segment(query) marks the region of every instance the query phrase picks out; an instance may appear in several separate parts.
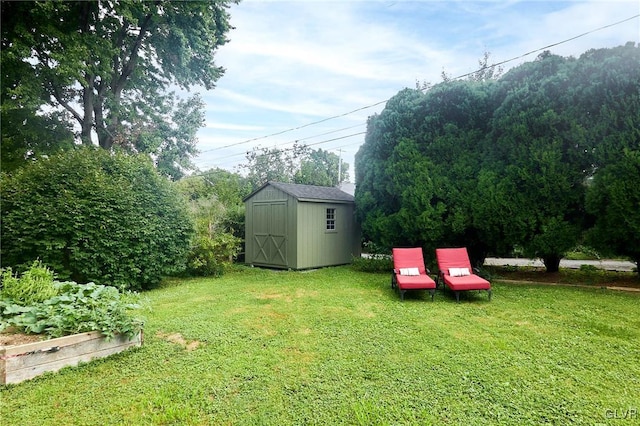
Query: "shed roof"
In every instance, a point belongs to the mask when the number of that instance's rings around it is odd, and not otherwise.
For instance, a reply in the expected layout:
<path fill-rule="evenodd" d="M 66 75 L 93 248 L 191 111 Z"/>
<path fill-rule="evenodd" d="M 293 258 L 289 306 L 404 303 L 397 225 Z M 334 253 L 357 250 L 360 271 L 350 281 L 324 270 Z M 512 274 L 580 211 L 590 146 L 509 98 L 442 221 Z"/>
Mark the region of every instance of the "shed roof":
<path fill-rule="evenodd" d="M 280 182 L 267 182 L 258 189 L 245 198 L 244 202 L 250 198 L 255 194 L 267 186 L 272 186 L 292 196 L 300 201 L 312 201 L 317 202 L 321 201 L 344 202 L 354 202 L 354 196 L 351 195 L 335 187 L 329 187 L 309 185 L 284 183 Z"/>

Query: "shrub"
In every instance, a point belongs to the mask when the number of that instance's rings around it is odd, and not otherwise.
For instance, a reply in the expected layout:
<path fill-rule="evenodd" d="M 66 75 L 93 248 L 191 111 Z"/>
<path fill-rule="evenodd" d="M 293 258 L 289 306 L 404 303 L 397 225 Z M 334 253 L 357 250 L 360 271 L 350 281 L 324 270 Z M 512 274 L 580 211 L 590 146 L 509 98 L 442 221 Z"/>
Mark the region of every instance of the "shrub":
<path fill-rule="evenodd" d="M 4 299 L 9 299 L 19 304 L 26 305 L 41 302 L 54 296 L 57 294 L 57 289 L 54 284 L 54 273 L 39 260 L 33 262 L 30 268 L 19 277 L 15 275 L 10 267 L 2 270 L 2 289 L 0 292 L 0 297 Z"/>
<path fill-rule="evenodd" d="M 244 193 L 250 191 L 250 188 L 243 189 L 245 180 L 238 175 L 222 170 L 211 170 L 205 174 L 182 179 L 173 185 L 180 192 L 187 201 L 190 213 L 195 224 L 196 235 L 191 244 L 187 262 L 187 274 L 195 276 L 221 276 L 224 270 L 239 253 L 244 235 L 244 205 L 241 199 Z"/>
<path fill-rule="evenodd" d="M 378 255 L 371 255 L 368 257 L 354 257 L 352 260 L 352 268 L 357 271 L 367 272 L 382 273 L 388 273 L 390 274 L 393 270 L 393 262 L 390 256 Z"/>
<path fill-rule="evenodd" d="M 479 276 L 489 281 L 491 281 L 495 279 L 495 277 L 491 269 L 492 268 L 481 267 L 477 267 L 479 268 L 474 268 L 474 273 Z"/>
<path fill-rule="evenodd" d="M 586 264 L 582 264 L 579 268 L 580 271 L 589 274 L 597 273 L 601 270 L 600 269 L 593 265 Z"/>
<path fill-rule="evenodd" d="M 143 157 L 108 152 L 102 149 L 82 148 L 35 161 L 9 176 L 3 175 L 1 192 L 2 204 L 2 266 L 20 266 L 35 258 L 40 259 L 55 270 L 61 279 L 110 285 L 123 289 L 135 289 L 148 288 L 159 282 L 163 275 L 174 274 L 184 269 L 193 226 L 183 202 L 167 180 L 158 174 L 149 160 Z"/>
<path fill-rule="evenodd" d="M 229 266 L 232 262 L 233 258 L 239 253 L 241 240 L 228 233 L 221 233 L 210 237 L 205 235 L 195 238 L 188 256 L 187 268 L 187 272 L 192 275 L 199 276 L 219 276 L 223 275 L 225 267 Z"/>
<path fill-rule="evenodd" d="M 600 260 L 601 257 L 597 250 L 585 245 L 579 245 L 565 254 L 565 259 L 572 260 Z"/>

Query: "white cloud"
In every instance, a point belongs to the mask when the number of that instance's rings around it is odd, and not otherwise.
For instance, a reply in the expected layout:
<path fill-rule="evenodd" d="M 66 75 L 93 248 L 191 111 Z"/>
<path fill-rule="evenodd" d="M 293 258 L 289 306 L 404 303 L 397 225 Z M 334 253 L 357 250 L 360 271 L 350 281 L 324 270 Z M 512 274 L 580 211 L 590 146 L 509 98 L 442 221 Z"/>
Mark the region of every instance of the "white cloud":
<path fill-rule="evenodd" d="M 210 129 L 216 129 L 240 131 L 265 131 L 265 126 L 257 126 L 241 124 L 224 123 L 216 122 L 209 122 L 211 121 L 205 123 L 205 128 Z"/>
<path fill-rule="evenodd" d="M 491 51 L 493 61 L 505 60 L 629 17 L 639 12 L 638 1 L 561 1 L 551 2 L 529 1 L 486 1 L 474 2 L 416 1 L 284 2 L 244 1 L 231 8 L 232 24 L 237 28 L 229 34 L 231 41 L 218 52 L 217 63 L 227 69 L 214 91 L 201 94 L 206 103 L 207 127 L 199 133 L 201 154 L 195 161 L 200 167 L 221 166 L 229 168 L 244 160 L 244 152 L 256 146 L 278 146 L 333 130 L 365 123 L 368 116 L 382 110 L 383 104 L 311 126 L 305 124 L 342 114 L 388 99 L 404 87 L 414 87 L 416 80 L 437 83 L 443 70 L 454 76 L 474 71 L 484 51 Z M 577 56 L 591 48 L 611 47 L 631 41 L 640 42 L 640 18 L 627 23 L 596 32 L 551 49 L 553 53 Z M 353 156 L 364 139 L 360 136 L 314 146 L 323 149 L 343 147 L 344 159 L 350 163 L 353 177 Z M 507 64 L 507 68 L 535 59 L 537 53 Z M 308 142 L 324 141 L 349 132 L 312 139 Z M 273 137 L 265 136 L 301 126 L 305 127 Z M 257 140 L 222 149 L 215 148 L 252 139 Z"/>

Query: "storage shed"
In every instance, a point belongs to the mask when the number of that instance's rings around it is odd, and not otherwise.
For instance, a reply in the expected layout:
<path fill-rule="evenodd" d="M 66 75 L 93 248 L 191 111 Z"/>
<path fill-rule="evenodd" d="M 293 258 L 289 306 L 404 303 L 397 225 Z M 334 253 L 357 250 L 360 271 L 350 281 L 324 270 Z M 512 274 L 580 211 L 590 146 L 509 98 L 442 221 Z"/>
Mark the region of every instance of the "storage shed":
<path fill-rule="evenodd" d="M 353 196 L 337 188 L 274 182 L 268 182 L 245 198 L 245 259 L 246 263 L 258 266 L 289 269 L 305 269 L 351 263 L 352 257 L 360 255 L 360 232 L 355 220 L 354 210 L 355 205 Z"/>

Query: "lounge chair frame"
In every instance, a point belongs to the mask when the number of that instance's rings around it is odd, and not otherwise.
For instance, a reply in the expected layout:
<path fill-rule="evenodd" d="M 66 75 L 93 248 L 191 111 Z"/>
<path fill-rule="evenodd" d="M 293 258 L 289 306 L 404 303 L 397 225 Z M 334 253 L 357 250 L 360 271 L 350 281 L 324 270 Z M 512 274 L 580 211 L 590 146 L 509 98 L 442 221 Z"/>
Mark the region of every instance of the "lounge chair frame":
<path fill-rule="evenodd" d="M 407 291 L 427 290 L 433 302 L 437 285 L 435 281 L 430 275 L 429 269 L 425 267 L 422 249 L 418 248 L 393 248 L 393 256 L 394 268 L 391 277 L 391 288 L 397 290 L 402 301 L 404 301 L 404 296 Z M 398 276 L 401 276 L 400 268 L 411 268 L 416 266 L 419 271 L 419 275 L 415 279 L 412 277 L 401 278 L 401 280 L 408 279 L 417 282 L 407 283 L 406 286 L 398 282 Z"/>
<path fill-rule="evenodd" d="M 479 276 L 477 268 L 472 268 L 470 262 L 466 248 L 442 248 L 436 249 L 436 255 L 439 271 L 437 278 L 438 285 L 441 281 L 455 294 L 456 302 L 460 302 L 460 293 L 464 291 L 481 290 L 487 291 L 489 301 L 491 301 L 492 295 L 492 291 L 490 282 Z M 470 275 L 462 277 L 453 277 L 449 275 L 450 268 L 468 268 Z"/>

